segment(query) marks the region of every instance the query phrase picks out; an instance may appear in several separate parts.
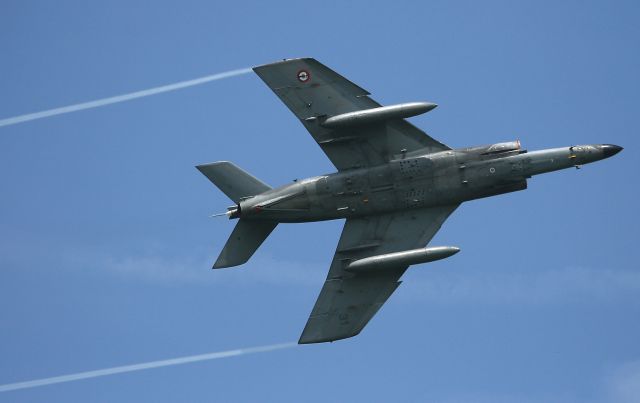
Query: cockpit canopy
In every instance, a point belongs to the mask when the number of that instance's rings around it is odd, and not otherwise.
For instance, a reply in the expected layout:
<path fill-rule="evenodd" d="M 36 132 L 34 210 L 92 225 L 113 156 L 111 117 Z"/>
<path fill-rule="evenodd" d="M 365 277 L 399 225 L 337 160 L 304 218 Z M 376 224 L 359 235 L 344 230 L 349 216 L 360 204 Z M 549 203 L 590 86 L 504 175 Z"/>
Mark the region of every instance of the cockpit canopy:
<path fill-rule="evenodd" d="M 514 140 L 516 141 L 505 142 L 488 145 L 467 148 L 459 150 L 461 152 L 467 154 L 467 158 L 475 159 L 474 157 L 482 160 L 485 159 L 499 158 L 510 155 L 523 153 L 527 150 L 523 150 L 519 140 Z"/>

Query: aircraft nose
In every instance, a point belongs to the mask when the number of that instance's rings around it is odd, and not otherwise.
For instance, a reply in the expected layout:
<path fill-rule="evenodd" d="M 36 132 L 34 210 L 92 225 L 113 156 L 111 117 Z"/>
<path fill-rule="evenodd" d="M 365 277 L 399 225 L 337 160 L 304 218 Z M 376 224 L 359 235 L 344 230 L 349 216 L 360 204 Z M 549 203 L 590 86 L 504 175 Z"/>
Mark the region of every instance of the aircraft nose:
<path fill-rule="evenodd" d="M 623 148 L 617 145 L 608 144 L 604 144 L 600 146 L 600 147 L 603 153 L 604 158 L 607 158 L 612 156 L 620 152 Z"/>

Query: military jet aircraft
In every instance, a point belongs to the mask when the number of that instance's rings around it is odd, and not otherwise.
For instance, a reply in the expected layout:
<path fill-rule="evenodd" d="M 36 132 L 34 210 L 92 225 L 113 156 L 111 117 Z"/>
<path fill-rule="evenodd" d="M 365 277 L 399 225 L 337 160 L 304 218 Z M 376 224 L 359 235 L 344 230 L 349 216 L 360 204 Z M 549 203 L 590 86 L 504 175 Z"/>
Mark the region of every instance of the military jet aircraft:
<path fill-rule="evenodd" d="M 236 204 L 225 213 L 231 219 L 239 220 L 213 267 L 224 268 L 245 263 L 279 223 L 306 222 L 339 219 L 346 220 L 327 278 L 299 340 L 301 344 L 333 341 L 354 336 L 360 332 L 400 284 L 399 279 L 409 266 L 446 258 L 458 252 L 458 248 L 451 246 L 426 247 L 448 216 L 464 201 L 527 189 L 527 179 L 535 175 L 573 167 L 607 158 L 622 150 L 620 146 L 606 144 L 573 146 L 528 152 L 516 141 L 454 150 L 431 137 L 404 119 L 436 108 L 434 103 L 415 102 L 383 107 L 370 97 L 368 92 L 312 58 L 286 60 L 253 68 L 255 72 L 296 116 L 336 167 L 338 172 L 297 181 L 274 189 L 231 163 L 222 161 L 196 167 Z"/>

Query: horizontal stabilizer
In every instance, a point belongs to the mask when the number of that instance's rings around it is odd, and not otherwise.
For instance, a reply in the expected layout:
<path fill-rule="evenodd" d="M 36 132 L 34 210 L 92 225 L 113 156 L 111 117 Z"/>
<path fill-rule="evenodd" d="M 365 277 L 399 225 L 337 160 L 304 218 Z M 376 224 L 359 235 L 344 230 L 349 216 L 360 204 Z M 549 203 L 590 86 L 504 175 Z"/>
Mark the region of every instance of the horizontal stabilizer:
<path fill-rule="evenodd" d="M 217 187 L 232 200 L 237 203 L 243 198 L 254 196 L 265 192 L 272 188 L 261 181 L 232 163 L 227 161 L 221 161 L 213 163 L 201 165 L 195 167 L 203 174 Z"/>
<path fill-rule="evenodd" d="M 250 258 L 269 235 L 277 226 L 277 222 L 263 221 L 247 221 L 240 218 L 234 229 L 213 267 L 215 269 L 236 266 L 247 262 Z"/>

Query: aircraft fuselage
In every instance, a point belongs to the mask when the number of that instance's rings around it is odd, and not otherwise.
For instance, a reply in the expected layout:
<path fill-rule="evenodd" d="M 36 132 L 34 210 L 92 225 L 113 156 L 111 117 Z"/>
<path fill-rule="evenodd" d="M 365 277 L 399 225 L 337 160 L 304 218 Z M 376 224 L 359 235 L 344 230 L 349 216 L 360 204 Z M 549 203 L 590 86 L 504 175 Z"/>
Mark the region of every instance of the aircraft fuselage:
<path fill-rule="evenodd" d="M 530 152 L 521 149 L 518 141 L 484 146 L 443 151 L 435 153 L 424 153 L 418 150 L 379 166 L 351 170 L 305 179 L 274 189 L 239 202 L 239 210 L 231 217 L 255 220 L 268 220 L 280 222 L 308 222 L 380 214 L 394 211 L 456 204 L 470 200 L 527 189 L 527 179 L 534 175 L 582 165 L 609 157 L 622 149 L 616 145 L 587 145 L 548 149 Z"/>

